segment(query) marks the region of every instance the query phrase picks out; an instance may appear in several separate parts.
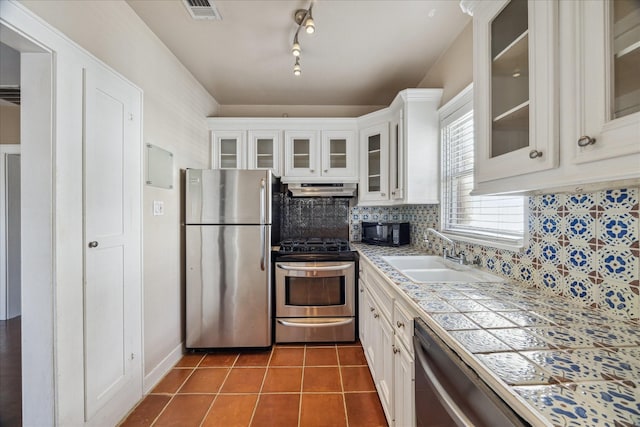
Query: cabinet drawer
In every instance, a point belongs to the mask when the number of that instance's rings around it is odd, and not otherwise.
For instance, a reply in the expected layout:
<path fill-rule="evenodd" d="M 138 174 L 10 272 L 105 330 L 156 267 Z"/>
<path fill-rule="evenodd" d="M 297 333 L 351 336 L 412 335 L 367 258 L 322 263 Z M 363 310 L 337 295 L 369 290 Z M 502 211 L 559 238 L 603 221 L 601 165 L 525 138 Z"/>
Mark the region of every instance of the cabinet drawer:
<path fill-rule="evenodd" d="M 404 345 L 413 355 L 413 346 L 412 342 L 413 332 L 413 317 L 408 309 L 401 304 L 397 299 L 394 303 L 393 317 L 392 324 L 396 335 Z"/>
<path fill-rule="evenodd" d="M 367 276 L 367 284 L 372 294 L 380 305 L 379 308 L 389 322 L 391 321 L 393 312 L 393 305 L 394 297 L 387 288 L 389 285 L 375 272 L 369 269 L 369 273 Z"/>

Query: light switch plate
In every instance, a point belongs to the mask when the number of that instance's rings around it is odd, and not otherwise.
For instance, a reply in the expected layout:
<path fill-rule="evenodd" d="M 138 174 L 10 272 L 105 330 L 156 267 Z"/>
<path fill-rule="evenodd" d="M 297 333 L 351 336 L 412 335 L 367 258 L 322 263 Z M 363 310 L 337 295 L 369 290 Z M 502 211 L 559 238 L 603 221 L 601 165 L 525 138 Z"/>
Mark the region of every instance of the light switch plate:
<path fill-rule="evenodd" d="M 164 202 L 162 201 L 158 201 L 154 200 L 153 203 L 153 215 L 156 216 L 160 216 L 164 215 Z"/>

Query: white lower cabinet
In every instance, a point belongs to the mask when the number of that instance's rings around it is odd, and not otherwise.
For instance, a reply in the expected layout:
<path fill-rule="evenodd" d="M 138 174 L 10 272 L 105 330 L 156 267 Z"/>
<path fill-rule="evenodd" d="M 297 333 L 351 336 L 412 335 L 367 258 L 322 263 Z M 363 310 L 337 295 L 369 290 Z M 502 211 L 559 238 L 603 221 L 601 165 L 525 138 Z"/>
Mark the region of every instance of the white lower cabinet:
<path fill-rule="evenodd" d="M 401 300 L 395 299 L 400 295 L 394 295 L 390 285 L 366 263 L 363 267 L 365 279 L 360 280 L 360 323 L 360 337 L 374 382 L 386 417 L 390 426 L 403 427 L 411 427 L 415 425 L 414 406 L 414 376 L 413 345 L 410 339 L 412 332 L 412 323 L 411 310 L 405 306 Z"/>
<path fill-rule="evenodd" d="M 393 395 L 394 407 L 394 424 L 396 427 L 415 426 L 414 398 L 414 371 L 414 355 L 405 345 L 400 342 L 396 342 L 393 349 L 394 355 L 393 365 L 394 369 L 393 375 L 394 379 Z"/>

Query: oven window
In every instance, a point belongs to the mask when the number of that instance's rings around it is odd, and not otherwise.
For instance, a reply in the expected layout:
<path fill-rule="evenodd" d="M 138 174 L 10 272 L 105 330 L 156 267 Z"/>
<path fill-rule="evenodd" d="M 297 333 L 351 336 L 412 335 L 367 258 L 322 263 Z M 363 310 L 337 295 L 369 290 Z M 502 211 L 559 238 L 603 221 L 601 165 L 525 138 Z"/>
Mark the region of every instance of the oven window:
<path fill-rule="evenodd" d="M 308 277 L 286 277 L 285 284 L 285 304 L 289 306 L 332 306 L 345 304 L 345 276 L 336 276 L 334 277 L 320 277 L 316 278 Z"/>

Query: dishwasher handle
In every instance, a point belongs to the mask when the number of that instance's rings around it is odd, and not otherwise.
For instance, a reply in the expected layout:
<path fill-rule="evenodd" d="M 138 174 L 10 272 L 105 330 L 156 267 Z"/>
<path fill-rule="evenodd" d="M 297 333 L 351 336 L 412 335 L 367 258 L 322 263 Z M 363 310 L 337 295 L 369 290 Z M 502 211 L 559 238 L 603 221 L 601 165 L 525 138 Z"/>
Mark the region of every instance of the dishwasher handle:
<path fill-rule="evenodd" d="M 464 411 L 460 408 L 449 394 L 445 388 L 440 382 L 432 369 L 427 358 L 426 352 L 423 347 L 423 341 L 417 333 L 414 337 L 414 350 L 416 358 L 416 370 L 421 369 L 425 374 L 438 399 L 458 427 L 474 427 L 473 422 L 465 415 Z"/>

